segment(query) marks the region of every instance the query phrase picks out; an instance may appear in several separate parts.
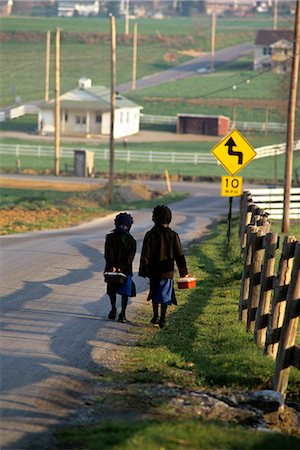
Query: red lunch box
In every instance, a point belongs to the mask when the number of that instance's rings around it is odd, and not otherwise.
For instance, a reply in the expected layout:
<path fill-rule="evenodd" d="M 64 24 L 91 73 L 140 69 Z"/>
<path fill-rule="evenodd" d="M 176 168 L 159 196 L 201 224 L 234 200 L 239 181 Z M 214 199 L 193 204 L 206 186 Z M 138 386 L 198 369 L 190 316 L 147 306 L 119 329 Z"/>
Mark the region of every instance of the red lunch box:
<path fill-rule="evenodd" d="M 177 280 L 177 284 L 179 289 L 191 289 L 196 287 L 196 278 L 194 277 L 184 277 Z"/>

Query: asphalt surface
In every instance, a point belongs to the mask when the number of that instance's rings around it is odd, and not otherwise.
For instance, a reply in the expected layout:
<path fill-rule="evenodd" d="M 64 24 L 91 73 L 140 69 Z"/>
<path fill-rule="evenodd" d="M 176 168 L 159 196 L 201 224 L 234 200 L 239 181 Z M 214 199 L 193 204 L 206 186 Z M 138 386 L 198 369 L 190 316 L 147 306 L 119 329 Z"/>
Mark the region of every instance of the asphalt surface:
<path fill-rule="evenodd" d="M 137 277 L 141 243 L 146 230 L 152 226 L 151 210 L 133 211 L 134 221 L 132 232 L 138 243 L 138 249 L 134 264 L 134 269 L 138 295 L 131 300 L 127 313 L 128 323 L 124 324 L 106 320 L 110 308 L 102 273 L 104 268 L 104 242 L 106 233 L 112 229 L 115 214 L 77 227 L 55 231 L 34 232 L 1 237 L 1 326 L 2 330 L 1 345 L 1 449 L 19 449 L 26 448 L 51 426 L 60 423 L 78 404 L 80 393 L 85 392 L 86 382 L 103 369 L 108 353 L 117 355 L 124 335 L 135 332 L 137 325 L 134 320 L 135 310 L 139 303 L 144 302 L 148 287 L 147 280 Z M 214 220 L 227 213 L 228 200 L 219 196 L 219 184 L 173 183 L 173 190 L 192 192 L 190 197 L 172 205 L 173 216 L 172 227 L 179 232 L 184 246 L 194 239 L 199 237 Z M 163 183 L 154 181 L 148 183 L 158 190 Z"/>

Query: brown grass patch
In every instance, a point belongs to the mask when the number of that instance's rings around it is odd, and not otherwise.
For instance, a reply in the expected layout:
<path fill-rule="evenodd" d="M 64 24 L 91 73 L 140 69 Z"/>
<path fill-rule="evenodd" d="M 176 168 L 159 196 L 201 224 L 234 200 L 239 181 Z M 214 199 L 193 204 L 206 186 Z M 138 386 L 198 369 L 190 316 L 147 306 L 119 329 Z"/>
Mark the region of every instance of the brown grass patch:
<path fill-rule="evenodd" d="M 37 180 L 13 179 L 0 178 L 0 187 L 20 189 L 46 190 L 66 192 L 83 192 L 100 189 L 104 186 L 99 183 L 83 183 L 56 181 Z"/>

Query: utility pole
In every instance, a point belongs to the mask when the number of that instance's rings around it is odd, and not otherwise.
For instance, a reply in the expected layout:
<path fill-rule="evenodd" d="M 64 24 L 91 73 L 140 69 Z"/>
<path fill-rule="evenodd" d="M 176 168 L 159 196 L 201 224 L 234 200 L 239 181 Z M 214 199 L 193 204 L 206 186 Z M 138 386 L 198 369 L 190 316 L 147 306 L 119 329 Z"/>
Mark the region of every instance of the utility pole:
<path fill-rule="evenodd" d="M 296 9 L 294 33 L 293 55 L 291 71 L 291 79 L 289 97 L 287 128 L 287 141 L 285 165 L 284 199 L 284 205 L 282 227 L 282 232 L 288 233 L 290 222 L 289 216 L 290 206 L 290 195 L 292 180 L 293 153 L 296 107 L 299 66 L 300 38 L 300 1 L 297 1 L 296 5 Z"/>
<path fill-rule="evenodd" d="M 278 14 L 278 0 L 274 0 L 274 9 L 273 26 L 273 30 L 277 30 Z"/>
<path fill-rule="evenodd" d="M 116 37 L 115 18 L 112 14 L 110 17 L 111 25 L 111 99 L 110 122 L 110 147 L 109 170 L 109 180 L 108 199 L 108 203 L 111 204 L 113 200 L 114 174 L 114 131 L 115 109 L 115 101 L 116 93 L 115 95 L 116 79 Z"/>
<path fill-rule="evenodd" d="M 48 101 L 49 99 L 49 84 L 50 64 L 50 50 L 51 32 L 49 31 L 47 31 L 46 40 L 46 52 L 45 71 L 45 101 Z"/>
<path fill-rule="evenodd" d="M 212 13 L 212 24 L 211 43 L 211 68 L 212 72 L 214 70 L 215 52 L 215 41 L 216 23 L 216 13 L 214 10 Z"/>
<path fill-rule="evenodd" d="M 59 174 L 59 167 L 60 145 L 60 30 L 58 27 L 56 30 L 56 40 L 55 63 L 55 175 L 58 176 Z"/>
<path fill-rule="evenodd" d="M 125 0 L 126 4 L 125 2 L 125 36 L 128 36 L 129 34 L 129 0 Z"/>
<path fill-rule="evenodd" d="M 135 90 L 136 88 L 136 78 L 137 60 L 137 24 L 135 21 L 134 25 L 133 42 L 133 58 L 132 77 L 132 90 Z"/>

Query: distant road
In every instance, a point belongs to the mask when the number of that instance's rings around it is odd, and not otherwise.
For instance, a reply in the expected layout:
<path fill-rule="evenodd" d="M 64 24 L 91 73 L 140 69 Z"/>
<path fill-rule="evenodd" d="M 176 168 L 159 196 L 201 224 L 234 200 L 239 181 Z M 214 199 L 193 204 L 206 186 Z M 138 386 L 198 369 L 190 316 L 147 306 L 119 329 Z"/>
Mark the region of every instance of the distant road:
<path fill-rule="evenodd" d="M 167 70 L 142 78 L 136 82 L 136 89 L 140 89 L 159 85 L 167 82 L 190 77 L 199 74 L 201 77 L 201 70 L 209 68 L 211 63 L 210 53 L 198 57 Z M 214 66 L 216 68 L 226 63 L 239 58 L 253 51 L 253 42 L 249 42 L 226 48 L 215 52 L 215 61 Z M 117 91 L 121 93 L 126 93 L 131 91 L 131 82 L 117 86 Z"/>

